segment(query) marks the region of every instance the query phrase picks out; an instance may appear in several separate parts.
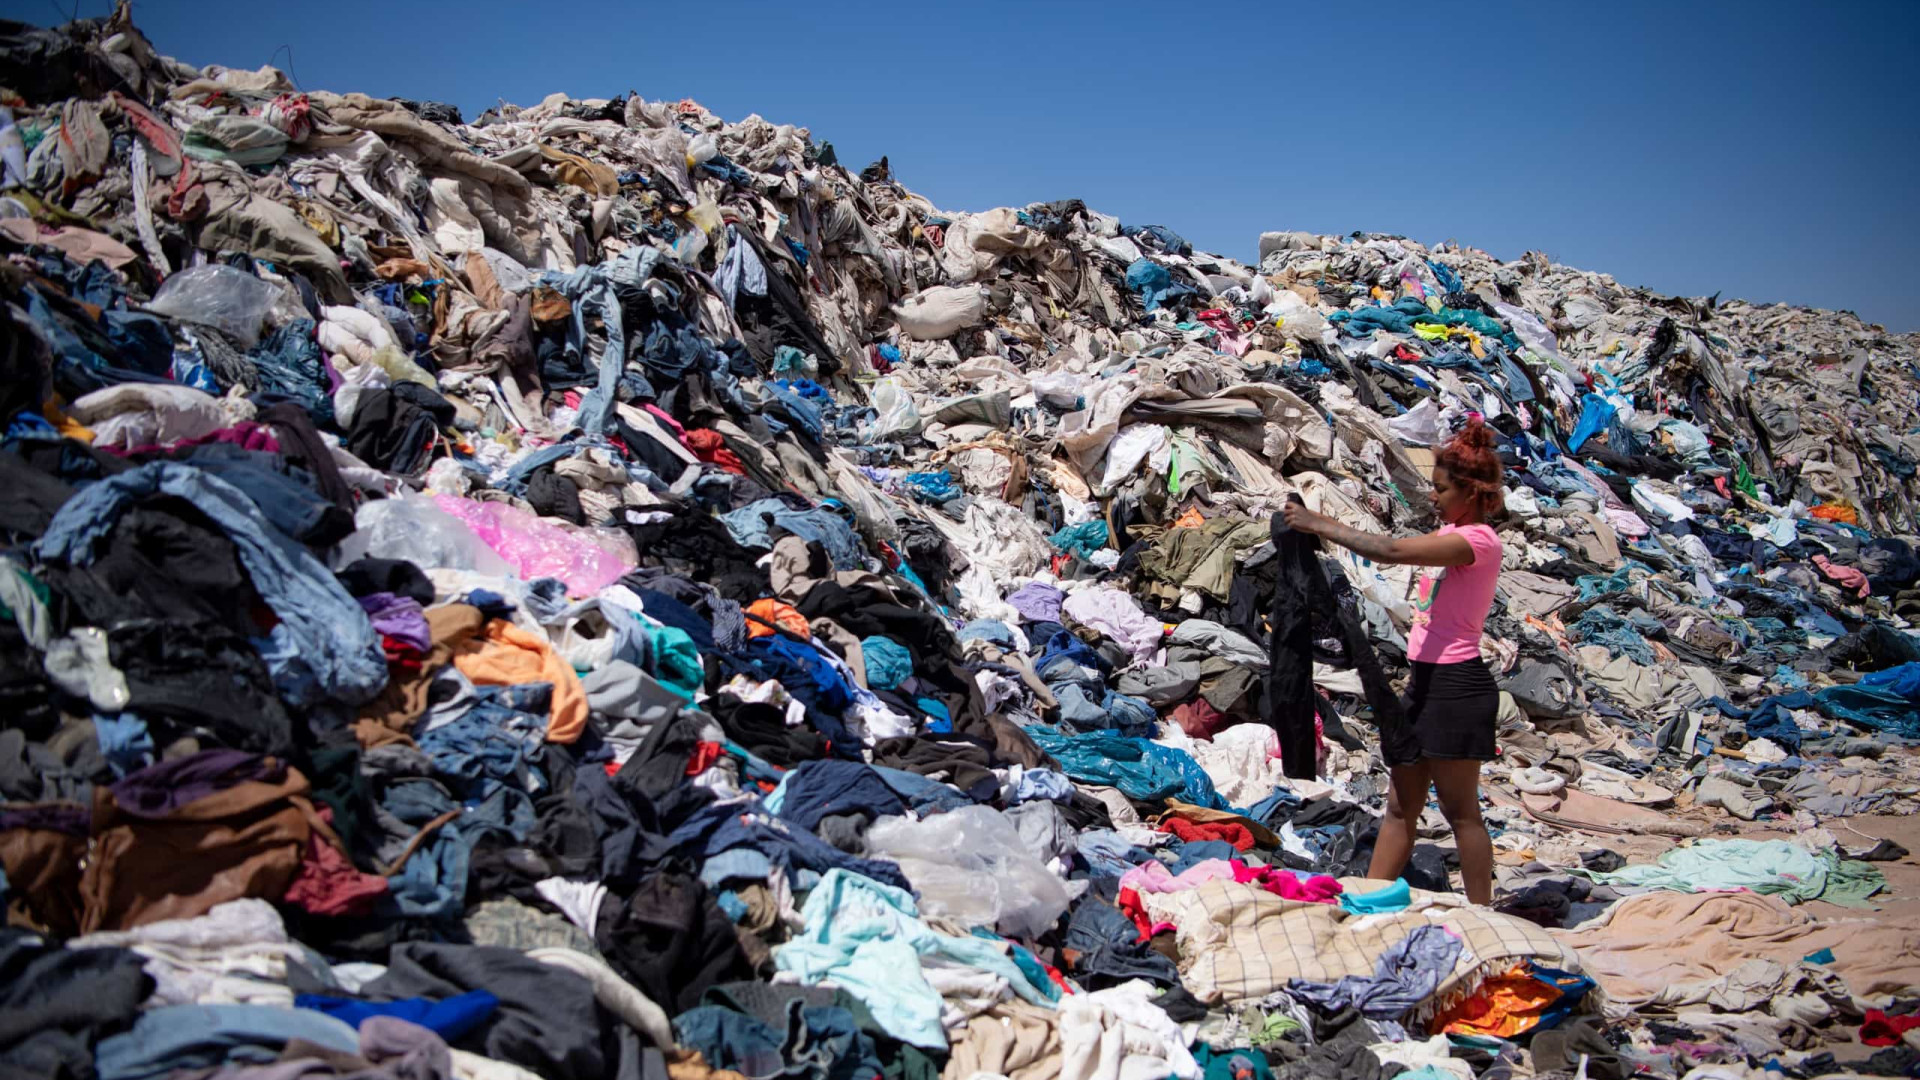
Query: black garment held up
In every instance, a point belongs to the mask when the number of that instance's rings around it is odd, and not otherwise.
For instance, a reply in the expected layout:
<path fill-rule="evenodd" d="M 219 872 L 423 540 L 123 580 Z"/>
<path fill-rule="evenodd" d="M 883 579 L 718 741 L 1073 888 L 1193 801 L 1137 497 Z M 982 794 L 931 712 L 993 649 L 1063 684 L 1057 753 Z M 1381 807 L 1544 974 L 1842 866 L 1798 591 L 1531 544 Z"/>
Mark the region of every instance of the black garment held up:
<path fill-rule="evenodd" d="M 1360 625 L 1351 595 L 1338 600 L 1320 564 L 1318 538 L 1288 528 L 1281 514 L 1275 514 L 1270 521 L 1278 568 L 1271 620 L 1267 723 L 1277 731 L 1285 776 L 1296 779 L 1313 779 L 1318 771 L 1315 717 L 1321 703 L 1312 681 L 1316 625 L 1327 627 L 1326 636 L 1339 636 L 1345 657 L 1359 672 L 1366 698 L 1380 730 L 1383 750 L 1391 764 L 1417 760 L 1402 710 Z"/>

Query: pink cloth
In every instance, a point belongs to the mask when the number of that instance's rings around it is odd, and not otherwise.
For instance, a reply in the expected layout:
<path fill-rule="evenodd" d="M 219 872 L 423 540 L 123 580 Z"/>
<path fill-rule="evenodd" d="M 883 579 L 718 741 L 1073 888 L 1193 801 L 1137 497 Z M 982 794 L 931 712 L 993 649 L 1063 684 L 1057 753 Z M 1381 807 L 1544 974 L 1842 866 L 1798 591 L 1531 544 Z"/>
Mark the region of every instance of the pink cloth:
<path fill-rule="evenodd" d="M 687 429 L 670 415 L 653 404 L 649 403 L 643 406 L 644 410 L 658 418 L 673 431 L 678 439 L 684 443 Z"/>
<path fill-rule="evenodd" d="M 221 429 L 202 436 L 164 445 L 153 445 L 125 448 L 102 445 L 97 448 L 121 456 L 155 454 L 178 448 L 220 443 L 235 445 L 251 451 L 279 452 L 280 445 L 272 428 L 252 421 L 242 421 L 231 427 Z"/>
<path fill-rule="evenodd" d="M 1292 871 L 1273 867 L 1249 867 L 1235 860 L 1233 864 L 1236 882 L 1259 884 L 1268 891 L 1284 899 L 1327 904 L 1335 903 L 1344 889 L 1337 880 L 1328 875 L 1314 875 L 1303 880 Z"/>
<path fill-rule="evenodd" d="M 0 218 L 0 231 L 19 244 L 50 246 L 63 252 L 82 265 L 97 259 L 116 270 L 139 258 L 134 251 L 110 236 L 83 228 L 45 225 L 26 218 Z"/>
<path fill-rule="evenodd" d="M 1339 882 L 1326 874 L 1302 878 L 1292 871 L 1274 867 L 1252 867 L 1238 860 L 1215 860 L 1199 862 L 1177 876 L 1172 874 L 1165 865 L 1156 861 L 1137 866 L 1121 877 L 1118 887 L 1142 893 L 1169 893 L 1190 890 L 1210 881 L 1229 880 L 1245 884 L 1255 884 L 1284 899 L 1318 903 L 1334 903 L 1343 890 Z"/>
<path fill-rule="evenodd" d="M 1423 569 L 1411 602 L 1412 614 L 1407 653 L 1409 660 L 1434 663 L 1458 663 L 1479 658 L 1482 632 L 1492 603 L 1502 561 L 1502 544 L 1492 528 L 1483 524 L 1464 526 L 1444 525 L 1437 535 L 1457 534 L 1468 541 L 1475 560 L 1468 565 Z"/>
<path fill-rule="evenodd" d="M 1200 862 L 1178 875 L 1172 874 L 1165 865 L 1157 861 L 1148 862 L 1134 868 L 1121 877 L 1118 888 L 1130 888 L 1142 893 L 1168 893 L 1189 890 L 1213 880 L 1235 880 L 1237 862 L 1215 859 Z"/>
<path fill-rule="evenodd" d="M 1870 593 L 1870 584 L 1866 575 L 1857 568 L 1834 564 L 1824 555 L 1814 555 L 1811 561 L 1821 570 L 1823 574 L 1840 586 L 1855 590 L 1858 596 L 1865 599 Z"/>

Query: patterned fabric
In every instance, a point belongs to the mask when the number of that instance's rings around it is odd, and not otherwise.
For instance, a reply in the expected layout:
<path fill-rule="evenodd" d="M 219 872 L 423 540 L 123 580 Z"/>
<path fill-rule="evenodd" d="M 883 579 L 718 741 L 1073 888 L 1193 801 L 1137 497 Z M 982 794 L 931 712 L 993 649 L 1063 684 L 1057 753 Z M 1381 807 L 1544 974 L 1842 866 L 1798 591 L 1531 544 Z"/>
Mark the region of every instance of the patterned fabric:
<path fill-rule="evenodd" d="M 469 909 L 465 921 L 465 927 L 475 945 L 498 946 L 525 951 L 540 948 L 569 948 L 597 958 L 601 955 L 591 936 L 560 916 L 534 908 L 514 898 L 505 897 L 480 903 Z"/>
<path fill-rule="evenodd" d="M 1202 1002 L 1217 1003 L 1259 998 L 1286 988 L 1294 980 L 1334 982 L 1345 976 L 1371 977 L 1386 950 L 1422 926 L 1438 925 L 1465 943 L 1451 974 L 1443 978 L 1432 1001 L 1443 1008 L 1460 991 L 1472 989 L 1482 977 L 1530 959 L 1561 970 L 1580 971 L 1577 956 L 1536 925 L 1517 918 L 1465 906 L 1459 897 L 1413 890 L 1410 909 L 1390 915 L 1356 915 L 1334 905 L 1287 900 L 1254 886 L 1217 880 L 1187 891 L 1141 896 L 1151 920 L 1175 925 L 1183 984 Z M 1378 884 L 1354 877 L 1341 882 L 1349 891 L 1374 889 Z"/>

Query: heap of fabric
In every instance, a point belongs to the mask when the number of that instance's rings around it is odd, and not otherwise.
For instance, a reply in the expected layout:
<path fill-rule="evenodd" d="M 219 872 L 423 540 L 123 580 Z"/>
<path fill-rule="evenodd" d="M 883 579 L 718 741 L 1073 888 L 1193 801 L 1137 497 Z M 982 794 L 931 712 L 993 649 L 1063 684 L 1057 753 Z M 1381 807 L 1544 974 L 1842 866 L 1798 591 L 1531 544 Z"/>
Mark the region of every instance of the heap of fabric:
<path fill-rule="evenodd" d="M 1660 296 L 1552 263 L 1382 236 L 1267 233 L 1251 266 L 1073 201 L 943 212 L 878 163 L 855 173 L 803 128 L 718 118 L 694 102 L 554 98 L 465 118 L 451 105 L 299 90 L 276 69 L 195 68 L 156 54 L 122 9 L 52 30 L 0 22 L 0 481 L 0 1074 L 41 1076 L 766 1077 L 1137 1080 L 1684 1075 L 1696 1068 L 1910 1075 L 1919 954 L 1904 920 L 1831 920 L 1830 903 L 1870 909 L 1898 845 L 1840 842 L 1827 822 L 1915 807 L 1909 739 L 1920 734 L 1916 341 L 1836 312 Z M 1424 532 L 1434 450 L 1477 412 L 1506 462 L 1505 565 L 1483 651 L 1502 688 L 1501 758 L 1484 771 L 1500 875 L 1492 909 L 1461 902 L 1445 822 L 1427 814 L 1403 880 L 1366 881 L 1401 711 L 1413 571 L 1317 547 L 1271 523 L 1291 497 L 1359 529 Z"/>

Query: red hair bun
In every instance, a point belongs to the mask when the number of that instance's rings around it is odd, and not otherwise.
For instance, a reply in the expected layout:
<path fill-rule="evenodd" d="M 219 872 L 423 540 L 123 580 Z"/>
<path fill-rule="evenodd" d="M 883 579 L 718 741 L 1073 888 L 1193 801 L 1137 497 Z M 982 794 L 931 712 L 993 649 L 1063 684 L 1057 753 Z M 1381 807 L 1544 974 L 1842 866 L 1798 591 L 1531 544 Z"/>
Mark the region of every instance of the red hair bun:
<path fill-rule="evenodd" d="M 1436 467 L 1445 469 L 1454 484 L 1466 489 L 1479 505 L 1483 517 L 1489 517 L 1503 507 L 1502 464 L 1493 449 L 1495 442 L 1492 431 L 1478 414 L 1472 414 L 1465 427 L 1436 455 Z"/>

